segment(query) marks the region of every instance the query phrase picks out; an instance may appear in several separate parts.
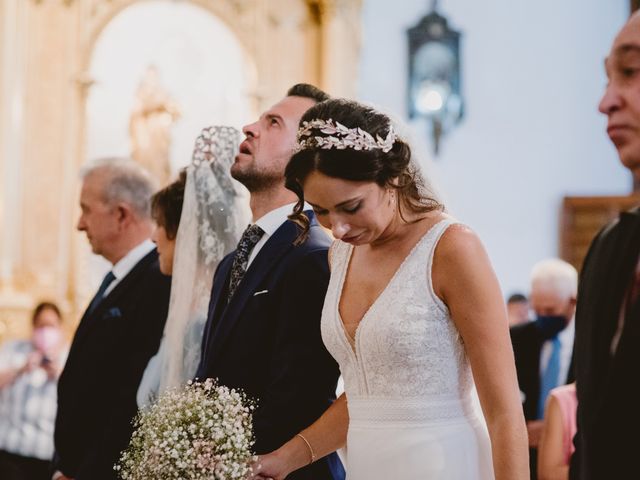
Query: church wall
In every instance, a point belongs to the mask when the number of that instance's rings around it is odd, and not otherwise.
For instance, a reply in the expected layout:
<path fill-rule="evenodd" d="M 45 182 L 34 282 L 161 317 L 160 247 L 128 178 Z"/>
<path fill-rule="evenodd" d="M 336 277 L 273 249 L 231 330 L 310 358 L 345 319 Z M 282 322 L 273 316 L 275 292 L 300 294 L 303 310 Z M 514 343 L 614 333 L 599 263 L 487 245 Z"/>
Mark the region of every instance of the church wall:
<path fill-rule="evenodd" d="M 465 102 L 465 115 L 461 123 L 442 140 L 440 156 L 433 157 L 428 124 L 416 122 L 408 126 L 412 140 L 430 176 L 440 188 L 446 204 L 454 215 L 475 229 L 485 243 L 506 295 L 514 289 L 527 290 L 529 269 L 536 261 L 559 254 L 559 215 L 563 195 L 602 195 L 631 193 L 631 177 L 620 165 L 616 153 L 605 133 L 606 118 L 597 112 L 597 105 L 606 83 L 603 60 L 618 29 L 623 25 L 629 10 L 628 0 L 592 1 L 569 0 L 562 2 L 547 0 L 532 2 L 505 0 L 470 2 L 466 0 L 444 0 L 439 2 L 439 11 L 448 18 L 452 27 L 462 32 L 462 85 Z M 359 98 L 391 111 L 406 121 L 407 29 L 415 25 L 427 12 L 429 2 L 418 0 L 391 2 L 384 0 L 366 0 L 363 10 L 363 48 L 359 71 Z"/>
<path fill-rule="evenodd" d="M 90 68 L 95 46 L 108 23 L 129 6 L 152 0 L 1 0 L 0 8 L 0 340 L 27 334 L 30 309 L 41 299 L 51 299 L 61 304 L 71 333 L 96 286 L 88 274 L 90 253 L 84 235 L 73 230 L 78 214 L 79 168 L 87 162 L 87 99 L 93 85 Z M 246 93 L 257 111 L 262 111 L 282 96 L 293 83 L 304 81 L 317 84 L 337 94 L 353 96 L 355 91 L 361 0 L 184 0 L 223 21 L 237 36 L 255 66 L 252 70 L 256 88 Z M 327 41 L 329 31 L 334 39 L 352 39 L 343 43 Z"/>

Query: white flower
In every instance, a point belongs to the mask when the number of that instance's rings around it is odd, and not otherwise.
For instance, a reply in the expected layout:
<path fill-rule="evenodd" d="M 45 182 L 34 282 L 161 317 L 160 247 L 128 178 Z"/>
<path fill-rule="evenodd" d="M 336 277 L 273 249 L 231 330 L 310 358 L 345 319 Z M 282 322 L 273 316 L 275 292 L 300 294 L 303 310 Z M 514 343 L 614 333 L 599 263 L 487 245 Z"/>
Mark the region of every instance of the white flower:
<path fill-rule="evenodd" d="M 139 413 L 135 423 L 136 427 L 129 446 L 122 455 L 119 464 L 114 467 L 123 480 L 149 480 L 161 478 L 216 480 L 235 480 L 244 479 L 250 471 L 249 465 L 252 458 L 251 447 L 253 443 L 251 420 L 252 404 L 248 403 L 244 394 L 217 384 L 209 378 L 204 383 L 190 382 L 183 387 L 166 392 L 148 409 Z"/>

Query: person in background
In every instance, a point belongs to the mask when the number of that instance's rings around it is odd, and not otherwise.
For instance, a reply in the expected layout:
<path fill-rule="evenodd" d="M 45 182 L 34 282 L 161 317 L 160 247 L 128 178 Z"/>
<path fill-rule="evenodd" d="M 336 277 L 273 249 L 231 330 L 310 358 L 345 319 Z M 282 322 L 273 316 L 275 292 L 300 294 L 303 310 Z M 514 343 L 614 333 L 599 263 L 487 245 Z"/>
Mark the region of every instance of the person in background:
<path fill-rule="evenodd" d="M 50 476 L 50 461 L 54 453 L 53 438 L 57 399 L 57 382 L 68 352 L 68 343 L 64 340 L 61 327 L 62 319 L 58 305 L 50 302 L 42 302 L 35 309 L 32 316 L 32 334 L 30 339 L 7 342 L 0 350 L 0 480 L 48 480 Z"/>
<path fill-rule="evenodd" d="M 570 384 L 557 387 L 550 392 L 545 409 L 544 421 L 538 449 L 538 480 L 567 480 L 569 476 L 569 464 L 571 456 L 575 450 L 573 439 L 577 429 L 576 422 L 577 400 L 575 382 Z"/>
<path fill-rule="evenodd" d="M 571 360 L 573 350 L 574 330 L 573 320 L 576 302 L 578 275 L 574 267 L 566 262 L 555 258 L 541 261 L 532 268 L 530 302 L 536 317 L 534 321 L 514 326 L 510 330 L 516 365 L 519 386 L 524 398 L 523 407 L 528 432 L 530 451 L 532 479 L 536 478 L 535 471 L 537 464 L 536 456 L 542 424 L 545 403 L 550 391 L 554 388 L 572 381 Z"/>
<path fill-rule="evenodd" d="M 507 313 L 509 322 L 509 326 L 512 326 L 524 323 L 529 321 L 529 303 L 527 297 L 521 293 L 513 293 L 508 297 L 506 305 L 507 307 Z"/>

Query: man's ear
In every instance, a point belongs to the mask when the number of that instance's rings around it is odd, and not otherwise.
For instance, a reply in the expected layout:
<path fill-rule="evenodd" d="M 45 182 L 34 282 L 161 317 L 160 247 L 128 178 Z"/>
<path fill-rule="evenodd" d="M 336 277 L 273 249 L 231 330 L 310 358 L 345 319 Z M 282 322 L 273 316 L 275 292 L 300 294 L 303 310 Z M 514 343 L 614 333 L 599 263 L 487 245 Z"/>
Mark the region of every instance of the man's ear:
<path fill-rule="evenodd" d="M 119 202 L 115 207 L 118 223 L 121 227 L 125 227 L 129 225 L 135 219 L 135 214 L 132 208 L 129 204 L 123 202 Z"/>

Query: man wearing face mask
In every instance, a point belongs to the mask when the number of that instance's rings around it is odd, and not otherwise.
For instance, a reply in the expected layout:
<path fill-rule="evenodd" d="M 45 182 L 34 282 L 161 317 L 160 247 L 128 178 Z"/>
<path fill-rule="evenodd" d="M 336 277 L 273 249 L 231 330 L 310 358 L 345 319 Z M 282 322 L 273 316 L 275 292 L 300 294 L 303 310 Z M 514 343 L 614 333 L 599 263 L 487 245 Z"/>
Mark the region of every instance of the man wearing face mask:
<path fill-rule="evenodd" d="M 44 302 L 36 307 L 32 316 L 33 330 L 31 339 L 9 342 L 0 349 L 0 479 L 5 480 L 37 480 L 50 478 L 50 460 L 53 455 L 53 436 L 57 399 L 57 382 L 68 352 L 68 345 L 63 339 L 61 328 L 61 316 L 58 307 L 54 303 Z"/>
<path fill-rule="evenodd" d="M 532 478 L 536 479 L 536 453 L 542 427 L 542 422 L 546 400 L 550 390 L 560 385 L 573 381 L 573 374 L 571 364 L 575 328 L 573 320 L 576 303 L 578 277 L 576 269 L 568 263 L 558 259 L 547 259 L 536 264 L 532 270 L 531 279 L 530 305 L 536 316 L 534 321 L 512 327 L 510 330 L 516 364 L 519 386 L 523 396 L 523 406 L 529 438 L 531 469 Z"/>

